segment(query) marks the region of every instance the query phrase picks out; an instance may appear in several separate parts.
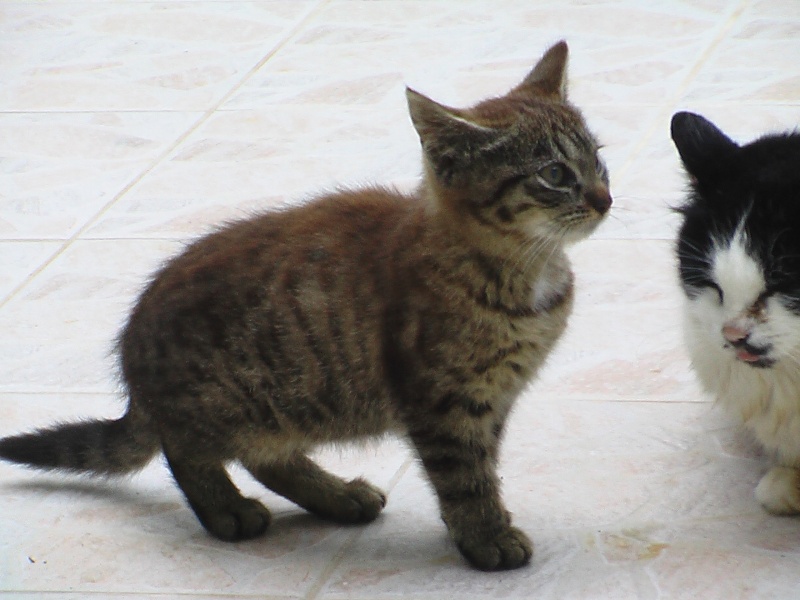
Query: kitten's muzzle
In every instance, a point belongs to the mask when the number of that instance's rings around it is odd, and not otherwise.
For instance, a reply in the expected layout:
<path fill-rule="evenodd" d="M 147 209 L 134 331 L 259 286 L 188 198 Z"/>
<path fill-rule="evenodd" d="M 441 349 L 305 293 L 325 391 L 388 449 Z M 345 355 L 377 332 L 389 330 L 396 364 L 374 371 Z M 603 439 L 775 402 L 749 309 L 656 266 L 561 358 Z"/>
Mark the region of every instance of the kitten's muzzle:
<path fill-rule="evenodd" d="M 613 201 L 609 190 L 605 187 L 597 187 L 587 191 L 584 197 L 587 204 L 594 209 L 601 215 L 606 214 L 609 210 Z"/>
<path fill-rule="evenodd" d="M 762 347 L 751 345 L 748 341 L 751 335 L 745 330 L 732 324 L 728 324 L 722 327 L 722 334 L 726 341 L 726 345 L 735 349 L 735 354 L 737 359 L 750 365 L 756 367 L 766 368 L 774 365 L 775 360 L 767 356 L 772 349 L 769 345 Z"/>

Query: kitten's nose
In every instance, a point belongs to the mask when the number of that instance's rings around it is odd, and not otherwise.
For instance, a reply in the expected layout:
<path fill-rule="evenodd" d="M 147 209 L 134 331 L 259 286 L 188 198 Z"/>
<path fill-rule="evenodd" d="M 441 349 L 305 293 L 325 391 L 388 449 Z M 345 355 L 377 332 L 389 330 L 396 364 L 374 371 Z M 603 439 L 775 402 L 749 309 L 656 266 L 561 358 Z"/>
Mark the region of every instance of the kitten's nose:
<path fill-rule="evenodd" d="M 722 332 L 723 336 L 729 343 L 735 344 L 743 341 L 748 337 L 749 333 L 740 327 L 729 324 L 723 325 Z"/>
<path fill-rule="evenodd" d="M 585 197 L 587 204 L 596 210 L 602 215 L 606 213 L 610 208 L 612 204 L 612 198 L 609 191 L 606 187 L 597 187 L 587 191 Z"/>

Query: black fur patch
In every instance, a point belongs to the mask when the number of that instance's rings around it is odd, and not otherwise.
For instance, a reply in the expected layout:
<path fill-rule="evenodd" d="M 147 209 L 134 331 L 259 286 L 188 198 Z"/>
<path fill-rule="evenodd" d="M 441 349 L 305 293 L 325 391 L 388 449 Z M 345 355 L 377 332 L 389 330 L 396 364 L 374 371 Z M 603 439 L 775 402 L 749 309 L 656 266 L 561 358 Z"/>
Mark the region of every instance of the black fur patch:
<path fill-rule="evenodd" d="M 676 209 L 684 216 L 677 243 L 681 283 L 687 296 L 694 297 L 704 289 L 716 287 L 711 273 L 712 263 L 710 258 L 715 246 L 726 246 L 740 228 L 746 242 L 748 252 L 762 268 L 769 293 L 779 294 L 786 307 L 800 314 L 800 133 L 767 135 L 741 147 L 703 117 L 689 113 L 678 113 L 672 119 L 672 136 L 690 179 L 688 198 L 684 205 Z"/>

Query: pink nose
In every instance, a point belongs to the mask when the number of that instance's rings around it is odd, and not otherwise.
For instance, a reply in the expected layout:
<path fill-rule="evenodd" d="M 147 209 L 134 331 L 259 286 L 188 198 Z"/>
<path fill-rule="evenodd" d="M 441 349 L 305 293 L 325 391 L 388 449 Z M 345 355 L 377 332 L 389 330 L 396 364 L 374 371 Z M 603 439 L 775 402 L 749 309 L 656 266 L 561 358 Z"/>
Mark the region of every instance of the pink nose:
<path fill-rule="evenodd" d="M 748 337 L 748 332 L 741 328 L 734 325 L 727 324 L 723 326 L 722 331 L 723 337 L 728 341 L 732 343 L 736 343 L 741 341 Z"/>

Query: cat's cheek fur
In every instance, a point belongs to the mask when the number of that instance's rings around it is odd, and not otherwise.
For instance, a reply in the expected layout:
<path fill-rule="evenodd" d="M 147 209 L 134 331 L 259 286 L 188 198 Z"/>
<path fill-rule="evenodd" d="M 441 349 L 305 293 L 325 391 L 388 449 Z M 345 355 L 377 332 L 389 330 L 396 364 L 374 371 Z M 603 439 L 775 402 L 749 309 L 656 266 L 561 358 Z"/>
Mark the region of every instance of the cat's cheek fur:
<path fill-rule="evenodd" d="M 713 323 L 719 323 L 719 318 L 712 317 L 701 302 L 688 300 L 685 310 L 685 323 L 684 328 L 686 343 L 694 369 L 704 389 L 729 411 L 743 420 L 766 450 L 775 455 L 781 465 L 800 467 L 800 414 L 797 410 L 797 391 L 800 387 L 800 372 L 790 364 L 779 361 L 771 368 L 765 369 L 755 368 L 736 359 L 730 349 L 724 348 L 720 334 Z"/>
<path fill-rule="evenodd" d="M 737 360 L 729 349 L 723 348 L 719 332 L 713 330 L 720 317 L 714 318 L 708 304 L 697 300 L 688 300 L 685 312 L 685 336 L 693 367 L 703 387 L 727 410 L 741 419 L 758 441 L 776 460 L 786 471 L 779 477 L 770 470 L 756 491 L 756 497 L 768 511 L 781 514 L 800 512 L 800 504 L 793 500 L 795 492 L 790 492 L 797 483 L 787 483 L 788 474 L 800 466 L 800 414 L 797 410 L 797 391 L 800 387 L 800 372 L 790 364 L 780 361 L 771 369 L 758 369 Z M 782 319 L 775 317 L 774 326 L 779 326 Z"/>
<path fill-rule="evenodd" d="M 727 248 L 717 250 L 713 258 L 714 276 L 723 291 L 723 303 L 714 290 L 706 288 L 687 300 L 685 306 L 685 335 L 694 368 L 703 386 L 727 409 L 741 418 L 765 449 L 775 456 L 780 464 L 793 467 L 800 466 L 800 414 L 797 410 L 797 391 L 800 387 L 800 375 L 792 358 L 800 353 L 800 317 L 790 311 L 775 296 L 767 299 L 763 319 L 756 321 L 746 316 L 749 307 L 766 285 L 760 267 L 748 254 L 741 239 L 736 236 Z M 747 322 L 753 345 L 771 347 L 769 356 L 777 361 L 771 368 L 756 368 L 737 359 L 734 350 L 726 345 L 722 332 L 723 325 L 733 322 Z"/>
<path fill-rule="evenodd" d="M 777 298 L 771 298 L 768 303 L 769 322 L 768 333 L 772 343 L 775 357 L 779 360 L 784 359 L 795 362 L 800 358 L 800 316 L 790 310 Z"/>

